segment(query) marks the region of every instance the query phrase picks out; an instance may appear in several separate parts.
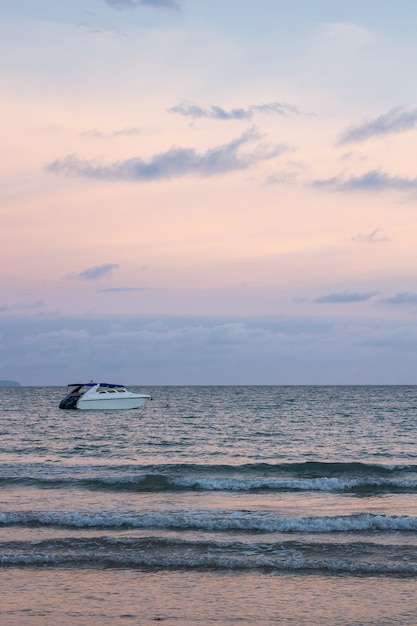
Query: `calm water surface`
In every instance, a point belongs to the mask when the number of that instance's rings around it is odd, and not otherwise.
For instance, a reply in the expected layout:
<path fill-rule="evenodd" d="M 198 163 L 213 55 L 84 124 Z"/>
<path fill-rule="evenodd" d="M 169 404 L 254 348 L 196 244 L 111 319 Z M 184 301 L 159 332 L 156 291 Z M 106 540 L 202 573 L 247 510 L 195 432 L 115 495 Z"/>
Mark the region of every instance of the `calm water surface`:
<path fill-rule="evenodd" d="M 161 621 L 174 624 L 417 624 L 417 387 L 397 387 L 160 387 L 141 389 L 154 397 L 142 410 L 110 412 L 61 411 L 57 408 L 65 388 L 0 388 L 0 623 L 5 625 L 82 624 L 146 624 Z"/>

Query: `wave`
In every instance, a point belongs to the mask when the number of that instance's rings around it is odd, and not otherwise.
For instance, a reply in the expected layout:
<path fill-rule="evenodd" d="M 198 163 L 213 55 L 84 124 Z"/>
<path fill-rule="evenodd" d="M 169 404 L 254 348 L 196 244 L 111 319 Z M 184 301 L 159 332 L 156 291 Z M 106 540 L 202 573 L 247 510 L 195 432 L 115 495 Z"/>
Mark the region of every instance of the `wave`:
<path fill-rule="evenodd" d="M 342 463 L 308 462 L 302 463 L 228 465 L 191 465 L 187 464 L 102 467 L 75 467 L 59 468 L 44 466 L 21 466 L 0 468 L 0 487 L 34 487 L 42 489 L 81 489 L 95 491 L 131 491 L 135 492 L 182 491 L 268 491 L 273 492 L 290 491 L 345 492 L 356 494 L 405 493 L 417 493 L 417 465 L 392 466 L 357 463 Z"/>
<path fill-rule="evenodd" d="M 341 573 L 359 575 L 382 575 L 415 576 L 417 572 L 416 554 L 417 546 L 377 545 L 370 543 L 332 544 L 322 544 L 287 541 L 269 544 L 237 542 L 192 541 L 154 537 L 128 538 L 93 537 L 89 538 L 65 538 L 31 542 L 6 542 L 0 545 L 0 566 L 50 566 L 110 568 L 195 569 L 259 570 L 280 572 L 329 573 Z"/>
<path fill-rule="evenodd" d="M 417 529 L 417 517 L 362 513 L 342 516 L 291 517 L 278 517 L 272 513 L 266 512 L 215 510 L 185 510 L 187 511 L 158 513 L 154 512 L 131 512 L 117 513 L 105 511 L 98 511 L 89 513 L 77 511 L 34 511 L 0 512 L 0 526 L 57 527 L 80 529 L 106 529 L 110 530 L 127 529 L 159 529 L 183 531 L 191 530 L 216 532 L 287 533 L 318 534 L 329 533 L 415 532 Z"/>

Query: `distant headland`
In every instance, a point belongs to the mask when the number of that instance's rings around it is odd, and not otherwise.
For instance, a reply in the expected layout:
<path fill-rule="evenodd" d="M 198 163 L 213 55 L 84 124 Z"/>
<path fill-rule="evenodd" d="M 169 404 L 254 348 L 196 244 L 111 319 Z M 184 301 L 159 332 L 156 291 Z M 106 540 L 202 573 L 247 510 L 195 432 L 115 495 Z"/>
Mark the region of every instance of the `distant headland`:
<path fill-rule="evenodd" d="M 10 380 L 0 380 L 0 387 L 20 387 L 21 385 L 19 382 Z"/>

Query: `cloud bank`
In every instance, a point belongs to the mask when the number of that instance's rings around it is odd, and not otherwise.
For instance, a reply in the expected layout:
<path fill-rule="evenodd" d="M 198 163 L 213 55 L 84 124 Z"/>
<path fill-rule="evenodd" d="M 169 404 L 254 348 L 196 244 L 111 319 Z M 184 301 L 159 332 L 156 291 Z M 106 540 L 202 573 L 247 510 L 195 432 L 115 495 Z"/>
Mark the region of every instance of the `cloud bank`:
<path fill-rule="evenodd" d="M 288 384 L 414 384 L 417 365 L 417 329 L 414 321 L 361 320 L 292 316 L 256 317 L 151 316 L 119 317 L 92 316 L 66 317 L 34 317 L 10 315 L 2 318 L 0 378 L 15 379 L 26 385 L 65 385 L 75 379 L 100 378 L 119 381 L 131 385 L 157 385 Z"/>
<path fill-rule="evenodd" d="M 190 103 L 182 103 L 167 110 L 174 113 L 187 117 L 191 117 L 195 119 L 202 118 L 207 118 L 219 120 L 247 120 L 252 118 L 254 114 L 259 113 L 286 115 L 292 113 L 298 113 L 296 107 L 283 103 L 276 102 L 272 103 L 267 103 L 259 105 L 251 105 L 245 108 L 236 108 L 227 110 L 217 105 L 213 105 L 206 110 L 201 107 Z"/>
<path fill-rule="evenodd" d="M 415 128 L 417 124 L 417 109 L 408 110 L 400 106 L 390 110 L 386 113 L 374 119 L 357 126 L 353 126 L 347 129 L 342 135 L 338 143 L 340 145 L 358 142 L 362 142 L 372 138 L 401 132 Z"/>
<path fill-rule="evenodd" d="M 250 151 L 245 153 L 240 153 L 240 149 L 260 136 L 253 130 L 249 130 L 236 139 L 226 144 L 210 149 L 204 153 L 199 154 L 194 149 L 182 148 L 173 148 L 163 153 L 157 154 L 147 161 L 140 158 L 133 158 L 108 164 L 100 164 L 94 161 L 84 161 L 74 155 L 70 155 L 49 164 L 46 169 L 52 173 L 106 180 L 152 181 L 189 175 L 200 176 L 211 176 L 233 171 L 246 169 L 262 161 L 270 159 L 282 153 L 287 148 L 281 145 L 267 146 L 259 144 Z"/>

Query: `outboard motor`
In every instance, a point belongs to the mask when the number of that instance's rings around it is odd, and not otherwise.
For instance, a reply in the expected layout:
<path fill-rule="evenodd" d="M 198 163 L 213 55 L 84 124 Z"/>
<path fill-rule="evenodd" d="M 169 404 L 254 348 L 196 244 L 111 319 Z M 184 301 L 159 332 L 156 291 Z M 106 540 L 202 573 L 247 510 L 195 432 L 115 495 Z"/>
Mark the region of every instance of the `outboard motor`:
<path fill-rule="evenodd" d="M 69 394 L 63 398 L 60 403 L 59 406 L 60 409 L 76 409 L 77 407 L 77 403 L 80 397 L 81 396 L 73 394 Z"/>

